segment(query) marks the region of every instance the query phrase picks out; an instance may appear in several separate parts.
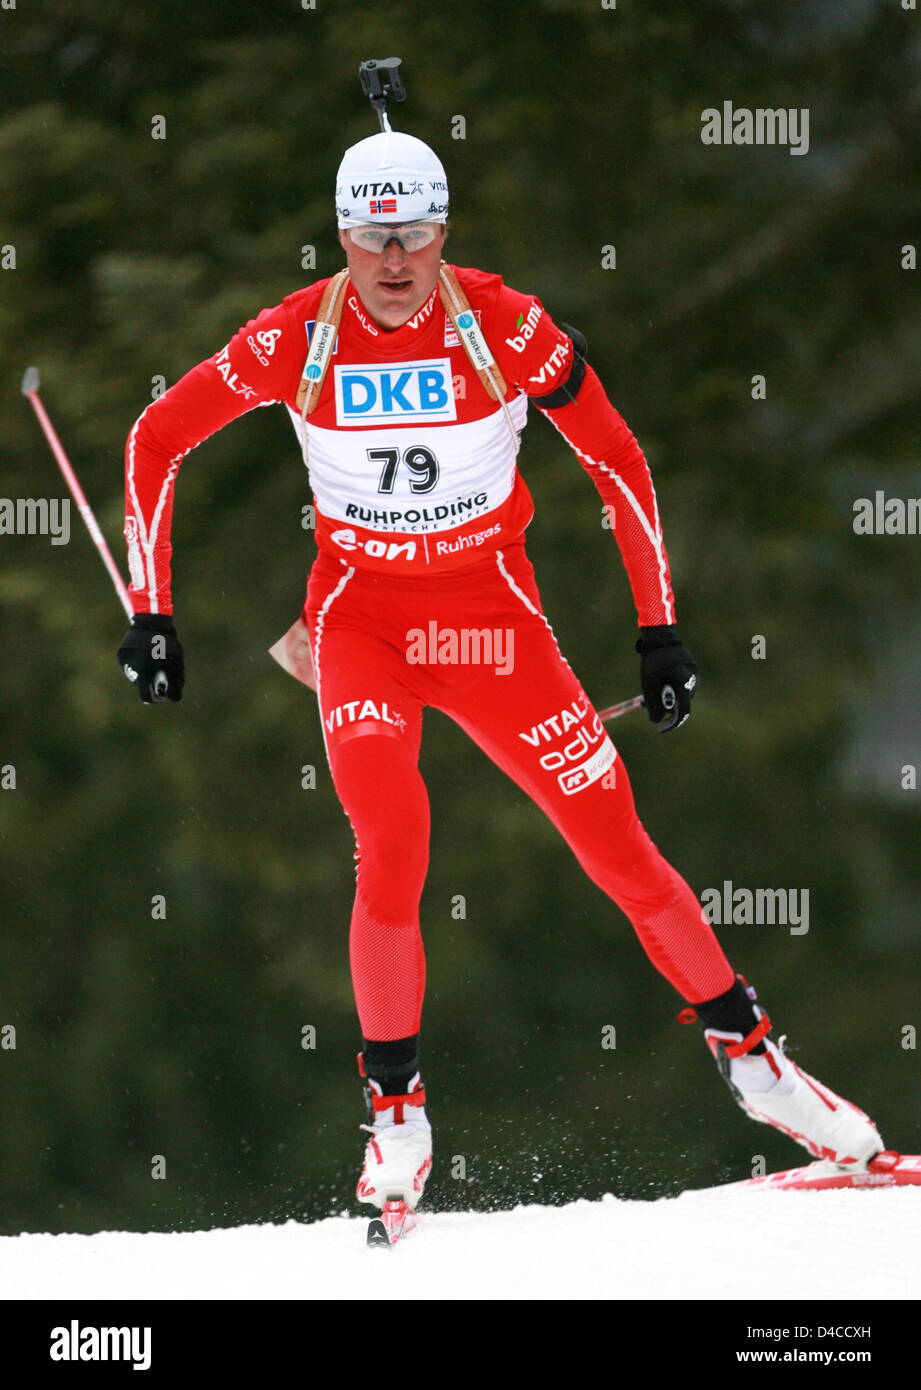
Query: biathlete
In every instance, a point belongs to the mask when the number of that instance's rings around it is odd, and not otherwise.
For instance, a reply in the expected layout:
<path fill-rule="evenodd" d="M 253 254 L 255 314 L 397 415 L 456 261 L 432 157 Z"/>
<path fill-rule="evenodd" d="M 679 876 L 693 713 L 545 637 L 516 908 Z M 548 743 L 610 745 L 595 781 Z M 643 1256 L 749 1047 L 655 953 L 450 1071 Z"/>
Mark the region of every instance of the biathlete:
<path fill-rule="evenodd" d="M 588 875 L 628 918 L 649 958 L 685 1003 L 684 1020 L 698 1019 L 731 1093 L 753 1119 L 771 1124 L 831 1165 L 862 1168 L 884 1145 L 867 1115 L 804 1072 L 769 1036 L 770 1021 L 730 963 L 691 888 L 652 842 L 637 815 L 627 771 L 545 616 L 523 537 L 534 507 L 516 460 L 530 402 L 554 424 L 592 480 L 609 513 L 636 607 L 642 688 L 649 717 L 666 733 L 689 718 L 698 668 L 677 633 L 674 595 L 656 498 L 645 456 L 590 365 L 581 333 L 557 325 L 537 297 L 509 288 L 498 274 L 444 263 L 449 186 L 440 160 L 421 140 L 388 129 L 349 148 L 338 172 L 335 211 L 347 268 L 268 307 L 143 411 L 126 446 L 126 534 L 135 616 L 117 657 L 144 702 L 179 701 L 185 674 L 170 592 L 170 529 L 175 479 L 184 456 L 223 426 L 254 409 L 278 403 L 289 411 L 307 466 L 316 509 L 316 545 L 303 612 L 329 768 L 356 840 L 357 882 L 348 937 L 370 1129 L 357 1197 L 377 1207 L 394 1200 L 414 1210 L 432 1164 L 432 1140 L 418 1052 L 426 967 L 418 911 L 429 857 L 429 802 L 418 764 L 423 708 L 446 713 L 551 819 Z M 490 634 L 502 645 L 503 661 L 481 659 Z"/>

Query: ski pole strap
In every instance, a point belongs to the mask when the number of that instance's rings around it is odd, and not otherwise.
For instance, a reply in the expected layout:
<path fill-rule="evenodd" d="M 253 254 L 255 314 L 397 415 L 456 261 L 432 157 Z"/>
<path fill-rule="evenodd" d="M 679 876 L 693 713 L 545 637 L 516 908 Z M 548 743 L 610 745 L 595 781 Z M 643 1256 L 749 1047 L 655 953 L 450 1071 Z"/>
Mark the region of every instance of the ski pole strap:
<path fill-rule="evenodd" d="M 459 338 L 484 388 L 491 399 L 503 404 L 507 388 L 505 381 L 494 358 L 458 279 L 447 263 L 442 262 L 439 277 L 439 292 L 441 303 Z"/>
<path fill-rule="evenodd" d="M 334 348 L 342 313 L 345 289 L 348 279 L 348 269 L 343 269 L 331 278 L 322 296 L 298 390 L 296 400 L 302 419 L 313 412 L 319 400 Z"/>

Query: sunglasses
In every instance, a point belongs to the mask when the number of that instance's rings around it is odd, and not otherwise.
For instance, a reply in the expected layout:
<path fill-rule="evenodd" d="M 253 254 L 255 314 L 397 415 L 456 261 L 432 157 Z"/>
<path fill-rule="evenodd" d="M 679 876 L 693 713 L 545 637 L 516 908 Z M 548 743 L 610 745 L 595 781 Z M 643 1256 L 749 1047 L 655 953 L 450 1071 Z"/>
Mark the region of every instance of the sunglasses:
<path fill-rule="evenodd" d="M 346 233 L 352 244 L 366 251 L 382 253 L 386 245 L 395 238 L 406 252 L 418 251 L 433 242 L 443 224 L 432 222 L 414 222 L 400 225 L 376 224 L 362 224 L 349 227 Z"/>

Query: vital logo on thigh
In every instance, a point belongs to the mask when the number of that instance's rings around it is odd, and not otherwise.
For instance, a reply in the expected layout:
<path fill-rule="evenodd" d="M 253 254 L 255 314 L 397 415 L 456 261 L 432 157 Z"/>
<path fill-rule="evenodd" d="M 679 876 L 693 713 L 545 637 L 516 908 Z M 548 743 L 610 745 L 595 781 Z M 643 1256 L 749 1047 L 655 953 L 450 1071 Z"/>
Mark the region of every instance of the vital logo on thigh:
<path fill-rule="evenodd" d="M 617 753 L 598 716 L 589 706 L 587 699 L 582 697 L 517 735 L 537 752 L 539 764 L 547 773 L 555 773 L 558 784 L 564 795 L 572 795 L 586 788 L 604 775 L 616 760 Z"/>
<path fill-rule="evenodd" d="M 357 729 L 358 725 L 369 725 L 367 732 L 381 731 L 386 732 L 405 731 L 407 726 L 404 718 L 385 701 L 377 701 L 370 699 L 358 699 L 338 705 L 327 714 L 324 721 L 328 733 L 332 734 L 343 729 Z M 381 730 L 380 725 L 386 726 Z"/>

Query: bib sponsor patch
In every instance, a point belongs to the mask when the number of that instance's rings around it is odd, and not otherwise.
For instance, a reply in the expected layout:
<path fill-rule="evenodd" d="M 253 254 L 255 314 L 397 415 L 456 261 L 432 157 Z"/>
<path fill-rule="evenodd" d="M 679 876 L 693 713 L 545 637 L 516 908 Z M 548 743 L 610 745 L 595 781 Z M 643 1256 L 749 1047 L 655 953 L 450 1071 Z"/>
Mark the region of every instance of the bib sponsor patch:
<path fill-rule="evenodd" d="M 451 360 L 446 357 L 411 362 L 338 365 L 334 367 L 336 423 L 341 426 L 375 426 L 393 424 L 455 421 L 457 417 L 456 403 L 452 388 Z"/>

